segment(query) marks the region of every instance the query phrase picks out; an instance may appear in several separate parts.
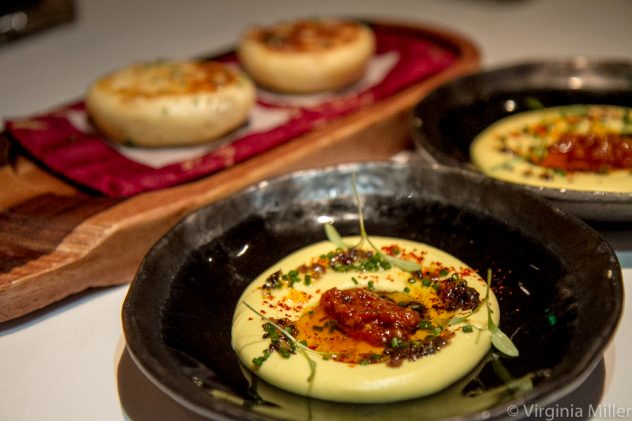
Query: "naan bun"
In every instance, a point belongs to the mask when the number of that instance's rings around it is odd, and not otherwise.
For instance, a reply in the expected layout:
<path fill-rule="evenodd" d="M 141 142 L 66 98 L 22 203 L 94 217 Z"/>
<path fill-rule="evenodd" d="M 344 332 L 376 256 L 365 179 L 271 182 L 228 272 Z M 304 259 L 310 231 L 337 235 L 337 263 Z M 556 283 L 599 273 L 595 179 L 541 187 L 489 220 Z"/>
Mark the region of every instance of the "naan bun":
<path fill-rule="evenodd" d="M 303 20 L 282 23 L 269 27 L 255 27 L 245 32 L 239 42 L 238 55 L 242 66 L 259 85 L 271 90 L 286 93 L 310 93 L 340 89 L 360 79 L 363 75 L 367 65 L 375 50 L 375 41 L 373 32 L 366 26 L 356 22 L 331 19 Z"/>
<path fill-rule="evenodd" d="M 251 80 L 238 70 L 223 63 L 206 61 L 154 61 L 154 62 L 134 64 L 101 78 L 90 87 L 86 100 L 86 107 L 94 125 L 110 139 L 121 144 L 150 147 L 182 146 L 207 142 L 217 138 L 244 124 L 255 101 L 255 88 Z"/>

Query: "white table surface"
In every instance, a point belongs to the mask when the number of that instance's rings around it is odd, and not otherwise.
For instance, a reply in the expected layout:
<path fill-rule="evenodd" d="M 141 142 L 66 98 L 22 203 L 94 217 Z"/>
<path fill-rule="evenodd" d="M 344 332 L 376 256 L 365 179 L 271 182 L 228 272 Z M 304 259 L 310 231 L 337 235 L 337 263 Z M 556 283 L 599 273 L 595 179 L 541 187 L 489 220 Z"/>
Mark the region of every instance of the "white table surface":
<path fill-rule="evenodd" d="M 56 28 L 0 48 L 0 119 L 29 115 L 81 97 L 90 82 L 103 73 L 139 60 L 162 58 L 187 58 L 220 51 L 233 45 L 242 28 L 254 23 L 270 23 L 286 18 L 329 15 L 393 18 L 441 26 L 467 36 L 480 47 L 484 68 L 537 59 L 584 55 L 590 57 L 632 59 L 632 1 L 628 0 L 413 0 L 295 1 L 115 0 L 76 0 L 77 19 L 71 24 Z M 169 401 L 140 374 L 123 351 L 120 309 L 128 286 L 114 287 L 89 291 L 21 319 L 0 324 L 0 420 L 118 420 L 126 418 L 126 411 L 132 419 L 194 419 L 191 414 Z M 601 393 L 599 419 L 632 417 L 632 310 L 627 308 L 614 341 L 606 351 L 594 384 L 582 386 L 588 393 Z M 625 284 L 632 284 L 632 246 L 628 233 L 609 233 L 622 264 Z M 582 399 L 581 393 L 574 393 L 570 399 Z M 625 292 L 628 299 L 632 298 L 632 287 Z M 572 400 L 562 404 L 574 405 Z"/>

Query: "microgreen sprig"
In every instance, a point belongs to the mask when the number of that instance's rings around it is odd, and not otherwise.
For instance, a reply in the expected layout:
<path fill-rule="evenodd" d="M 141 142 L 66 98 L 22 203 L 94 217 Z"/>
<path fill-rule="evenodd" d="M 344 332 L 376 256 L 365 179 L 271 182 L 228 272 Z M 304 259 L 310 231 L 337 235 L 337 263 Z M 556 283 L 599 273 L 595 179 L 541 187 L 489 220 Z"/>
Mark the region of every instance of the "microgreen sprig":
<path fill-rule="evenodd" d="M 473 314 L 477 312 L 482 304 L 486 305 L 488 319 L 487 324 L 487 328 L 490 332 L 492 336 L 491 339 L 495 348 L 506 356 L 515 357 L 519 356 L 519 351 L 512 341 L 494 322 L 492 318 L 492 310 L 489 301 L 489 295 L 492 278 L 491 268 L 487 270 L 487 281 L 486 294 L 481 304 L 467 314 L 462 316 L 455 316 L 448 322 L 448 326 L 454 326 L 466 322 Z M 477 326 L 467 325 L 471 327 L 475 327 Z M 482 330 L 482 328 L 477 328 L 478 330 Z"/>
<path fill-rule="evenodd" d="M 514 377 L 502 363 L 499 355 L 492 353 L 491 365 L 493 370 L 511 391 L 520 391 L 525 392 L 530 390 L 533 388 L 533 384 L 532 380 L 535 374 L 531 373 L 518 379 Z"/>
<path fill-rule="evenodd" d="M 345 249 L 349 247 L 343 240 L 331 221 L 324 224 L 325 233 L 329 241 L 341 249 Z"/>
<path fill-rule="evenodd" d="M 512 341 L 494 322 L 492 318 L 492 312 L 489 301 L 489 295 L 492 277 L 491 269 L 488 269 L 487 274 L 487 287 L 484 302 L 487 308 L 488 316 L 488 329 L 492 335 L 492 343 L 496 349 L 505 355 L 513 357 L 517 357 L 519 355 L 519 351 Z"/>
<path fill-rule="evenodd" d="M 479 305 L 471 311 L 465 315 L 461 316 L 456 316 L 449 320 L 448 322 L 448 326 L 453 326 L 464 323 L 464 322 L 468 321 L 470 317 L 480 309 L 481 304 L 479 302 Z"/>
<path fill-rule="evenodd" d="M 245 306 L 275 328 L 291 342 L 293 346 L 301 352 L 308 362 L 310 370 L 310 374 L 306 380 L 311 383 L 315 377 L 317 364 L 309 355 L 308 352 L 316 353 L 324 357 L 330 357 L 330 354 L 317 351 L 308 347 L 299 341 L 286 330 L 271 319 L 263 315 L 246 302 L 242 301 Z M 269 357 L 269 350 L 264 350 L 264 358 L 262 361 Z"/>
<path fill-rule="evenodd" d="M 410 272 L 418 271 L 422 269 L 421 265 L 416 262 L 402 259 L 382 253 L 377 246 L 372 243 L 365 229 L 363 213 L 359 195 L 356 186 L 356 177 L 355 172 L 352 175 L 352 187 L 354 198 L 357 208 L 359 228 L 361 237 L 359 243 L 351 248 L 361 248 L 366 241 L 375 252 L 378 257 L 386 261 L 392 265 L 396 266 L 405 271 Z M 349 248 L 349 246 L 345 244 L 340 235 L 332 223 L 326 223 L 324 227 L 326 235 L 329 241 L 341 248 Z"/>

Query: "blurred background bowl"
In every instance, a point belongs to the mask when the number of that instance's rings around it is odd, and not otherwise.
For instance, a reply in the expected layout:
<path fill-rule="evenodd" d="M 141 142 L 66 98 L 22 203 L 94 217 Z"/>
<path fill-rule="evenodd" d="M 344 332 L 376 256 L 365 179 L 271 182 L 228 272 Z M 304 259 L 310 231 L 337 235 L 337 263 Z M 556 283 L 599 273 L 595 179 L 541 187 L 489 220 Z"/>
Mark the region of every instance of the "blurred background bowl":
<path fill-rule="evenodd" d="M 413 137 L 417 151 L 423 161 L 477 172 L 470 160 L 469 149 L 471 142 L 481 131 L 494 122 L 507 116 L 532 109 L 534 101 L 546 107 L 576 104 L 602 104 L 632 107 L 632 62 L 626 61 L 594 60 L 583 57 L 577 57 L 564 60 L 529 62 L 480 72 L 455 79 L 435 89 L 417 104 L 413 111 Z M 559 207 L 589 221 L 632 222 L 632 193 L 585 192 L 562 189 L 526 186 L 522 188 L 542 195 Z"/>

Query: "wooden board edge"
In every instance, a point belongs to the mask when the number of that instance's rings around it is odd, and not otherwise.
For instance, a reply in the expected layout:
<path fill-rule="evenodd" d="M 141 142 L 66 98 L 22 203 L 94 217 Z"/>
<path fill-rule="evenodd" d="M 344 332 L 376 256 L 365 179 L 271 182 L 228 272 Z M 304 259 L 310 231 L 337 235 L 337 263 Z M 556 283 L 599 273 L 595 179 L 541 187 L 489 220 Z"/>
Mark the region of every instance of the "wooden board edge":
<path fill-rule="evenodd" d="M 81 223 L 65 238 L 56 250 L 32 263 L 34 272 L 28 275 L 29 265 L 3 275 L 5 279 L 0 295 L 0 322 L 21 316 L 90 287 L 113 285 L 129 282 L 146 252 L 174 223 L 186 214 L 204 205 L 223 198 L 267 178 L 291 171 L 355 161 L 387 159 L 407 146 L 410 128 L 408 122 L 410 108 L 432 89 L 453 78 L 479 69 L 479 52 L 473 43 L 443 30 L 402 23 L 410 28 L 452 44 L 459 50 L 459 61 L 448 69 L 389 98 L 341 119 L 324 128 L 310 133 L 221 172 L 197 181 L 159 191 L 145 193 L 126 200 Z M 351 148 L 364 137 L 387 136 L 398 130 L 395 142 L 386 147 L 367 155 L 357 154 L 346 159 L 336 153 L 319 161 L 310 159 L 310 152 L 331 148 Z M 131 250 L 117 259 L 116 270 L 111 270 L 112 250 L 126 250 Z M 76 249 L 72 244 L 83 244 L 83 253 L 68 254 L 64 249 Z M 42 299 L 29 300 L 29 295 L 38 293 Z"/>

